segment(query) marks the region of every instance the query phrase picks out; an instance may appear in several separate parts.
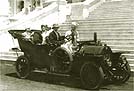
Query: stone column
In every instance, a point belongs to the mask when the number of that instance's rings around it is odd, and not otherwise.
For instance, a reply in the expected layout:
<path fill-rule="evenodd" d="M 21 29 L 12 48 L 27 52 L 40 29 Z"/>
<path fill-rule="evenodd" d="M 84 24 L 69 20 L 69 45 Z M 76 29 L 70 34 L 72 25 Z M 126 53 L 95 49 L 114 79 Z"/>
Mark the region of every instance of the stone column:
<path fill-rule="evenodd" d="M 24 13 L 27 14 L 30 12 L 30 8 L 29 10 L 30 6 L 29 8 L 30 2 L 30 0 L 24 0 Z"/>
<path fill-rule="evenodd" d="M 66 17 L 67 13 L 66 11 L 67 11 L 66 7 L 67 1 L 65 0 L 58 0 L 56 1 L 58 5 L 58 23 L 62 23 L 62 22 L 66 21 Z"/>
<path fill-rule="evenodd" d="M 13 16 L 14 14 L 14 1 L 9 0 L 9 4 L 10 10 L 9 8 L 10 12 L 10 15 Z"/>
<path fill-rule="evenodd" d="M 31 0 L 30 3 L 31 3 L 32 11 L 35 10 L 36 5 L 36 1 L 35 0 Z"/>
<path fill-rule="evenodd" d="M 43 7 L 43 4 L 44 0 L 40 0 L 40 7 L 44 8 Z"/>
<path fill-rule="evenodd" d="M 13 14 L 15 15 L 17 12 L 17 0 L 14 0 Z"/>

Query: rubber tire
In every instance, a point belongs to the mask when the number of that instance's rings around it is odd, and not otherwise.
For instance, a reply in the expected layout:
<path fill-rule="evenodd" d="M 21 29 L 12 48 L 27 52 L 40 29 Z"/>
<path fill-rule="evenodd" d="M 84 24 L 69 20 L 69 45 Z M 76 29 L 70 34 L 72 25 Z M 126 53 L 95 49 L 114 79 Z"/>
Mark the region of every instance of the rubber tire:
<path fill-rule="evenodd" d="M 21 56 L 19 56 L 16 62 L 16 72 L 18 77 L 22 79 L 24 79 L 28 77 L 30 73 L 30 63 L 28 59 L 28 58 L 23 55 Z M 20 69 L 20 67 L 21 67 L 21 68 Z"/>
<path fill-rule="evenodd" d="M 97 66 L 95 63 L 89 62 L 87 62 L 83 64 L 80 70 L 80 76 L 81 82 L 84 88 L 87 89 L 99 89 L 102 84 L 102 83 L 104 79 L 103 73 L 104 75 L 102 68 Z M 94 85 L 91 84 L 92 82 L 93 84 Z"/>
<path fill-rule="evenodd" d="M 65 48 L 63 47 L 59 47 L 55 49 L 53 53 L 55 59 L 57 59 L 57 55 L 56 57 L 57 53 L 57 51 L 63 50 L 62 51 L 66 52 L 67 55 L 69 60 L 67 60 L 71 62 L 70 63 L 68 66 L 68 69 L 64 70 L 62 70 L 62 73 L 66 73 L 70 72 L 71 68 L 71 63 L 73 60 L 72 54 Z M 58 63 L 56 62 L 60 60 L 53 61 L 56 63 L 53 63 L 57 66 L 56 64 Z M 59 65 L 62 67 L 63 67 L 63 65 Z M 60 56 L 61 56 L 61 55 L 60 54 Z"/>

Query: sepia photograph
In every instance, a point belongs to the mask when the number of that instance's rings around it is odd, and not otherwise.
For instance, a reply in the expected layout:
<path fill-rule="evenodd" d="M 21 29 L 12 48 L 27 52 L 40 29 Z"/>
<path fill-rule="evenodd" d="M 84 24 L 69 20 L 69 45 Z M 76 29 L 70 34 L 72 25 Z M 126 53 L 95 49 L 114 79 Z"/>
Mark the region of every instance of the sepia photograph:
<path fill-rule="evenodd" d="M 0 91 L 134 91 L 134 0 L 1 0 L 0 7 Z"/>

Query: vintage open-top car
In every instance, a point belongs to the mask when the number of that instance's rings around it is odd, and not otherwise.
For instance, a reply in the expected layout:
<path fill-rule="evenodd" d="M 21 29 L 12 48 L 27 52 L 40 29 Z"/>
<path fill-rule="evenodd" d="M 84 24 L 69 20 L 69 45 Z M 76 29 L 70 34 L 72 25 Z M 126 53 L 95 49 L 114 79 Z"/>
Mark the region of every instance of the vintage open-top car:
<path fill-rule="evenodd" d="M 40 44 L 40 45 L 32 43 L 31 41 L 27 40 L 22 36 L 20 35 L 26 30 L 9 30 L 9 32 L 13 37 L 18 39 L 18 41 L 21 51 L 25 53 L 17 58 L 16 64 L 16 68 L 17 74 L 19 78 L 24 78 L 28 77 L 28 75 L 36 69 L 36 70 L 47 69 L 47 73 L 53 73 L 57 74 L 74 76 L 80 78 L 82 85 L 85 89 L 97 89 L 102 85 L 104 81 L 108 81 L 114 83 L 118 83 L 120 84 L 125 82 L 129 79 L 130 75 L 130 67 L 127 60 L 125 56 L 122 55 L 122 52 L 117 52 L 113 53 L 110 47 L 105 44 L 103 45 L 99 42 L 97 40 L 97 36 L 95 32 L 94 36 L 94 40 L 88 41 L 79 41 L 78 44 L 78 50 L 74 53 L 73 54 L 68 51 L 65 47 L 61 46 L 54 48 L 53 45 L 49 44 L 44 45 Z M 31 30 L 34 32 L 38 32 L 38 30 Z"/>

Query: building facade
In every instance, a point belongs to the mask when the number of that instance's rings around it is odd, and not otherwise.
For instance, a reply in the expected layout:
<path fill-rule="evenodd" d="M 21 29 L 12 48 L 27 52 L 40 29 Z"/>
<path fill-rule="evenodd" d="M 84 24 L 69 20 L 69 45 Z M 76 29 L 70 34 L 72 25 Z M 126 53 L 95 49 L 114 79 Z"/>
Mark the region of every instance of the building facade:
<path fill-rule="evenodd" d="M 11 13 L 9 14 L 14 15 L 20 12 L 20 11 L 24 11 L 22 10 L 27 11 L 24 13 L 28 13 L 27 12 L 29 8 L 31 12 L 33 10 L 37 7 L 42 7 L 42 6 L 45 1 L 46 0 L 9 0 L 9 4 L 10 8 L 9 6 L 10 12 Z"/>
<path fill-rule="evenodd" d="M 12 16 L 22 11 L 26 11 L 25 12 L 27 15 L 28 11 L 32 11 L 37 8 L 41 8 L 45 7 L 46 3 L 52 1 L 61 1 L 59 0 L 7 0 L 9 1 L 9 5 L 10 15 Z M 85 1 L 86 0 L 66 0 L 68 4 L 69 3 L 73 3 Z"/>

